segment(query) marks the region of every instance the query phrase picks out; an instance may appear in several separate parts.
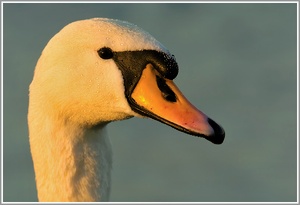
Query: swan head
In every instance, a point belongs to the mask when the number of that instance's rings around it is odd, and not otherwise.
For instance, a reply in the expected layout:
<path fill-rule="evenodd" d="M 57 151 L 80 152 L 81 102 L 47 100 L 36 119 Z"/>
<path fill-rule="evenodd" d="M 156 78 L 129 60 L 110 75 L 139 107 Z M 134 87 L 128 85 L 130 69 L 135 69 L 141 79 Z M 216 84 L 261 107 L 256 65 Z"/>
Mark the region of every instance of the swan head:
<path fill-rule="evenodd" d="M 82 126 L 92 127 L 107 122 L 129 118 L 135 116 L 149 117 L 171 126 L 186 133 L 203 137 L 216 144 L 220 144 L 224 141 L 225 132 L 220 126 L 191 104 L 183 95 L 173 82 L 178 73 L 178 66 L 174 57 L 165 47 L 149 34 L 136 26 L 127 22 L 102 18 L 97 18 L 73 22 L 65 27 L 50 40 L 43 51 L 35 70 L 34 78 L 30 86 L 30 106 L 29 112 L 41 112 L 35 107 L 42 107 L 49 116 Z M 38 106 L 33 106 L 38 103 L 42 103 Z"/>

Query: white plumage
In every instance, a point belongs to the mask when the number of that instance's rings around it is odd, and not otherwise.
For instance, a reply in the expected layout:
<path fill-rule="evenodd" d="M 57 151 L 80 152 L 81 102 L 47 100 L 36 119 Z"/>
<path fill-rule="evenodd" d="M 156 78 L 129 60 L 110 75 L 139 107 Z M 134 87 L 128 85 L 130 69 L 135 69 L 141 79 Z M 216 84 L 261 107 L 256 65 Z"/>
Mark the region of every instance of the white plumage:
<path fill-rule="evenodd" d="M 115 52 L 152 50 L 164 53 L 166 55 L 171 55 L 168 50 L 150 35 L 134 25 L 117 20 L 105 19 L 92 19 L 74 22 L 64 28 L 49 41 L 37 63 L 33 80 L 30 86 L 30 96 L 28 118 L 31 151 L 34 164 L 39 201 L 105 201 L 109 200 L 112 160 L 111 156 L 112 152 L 110 142 L 105 130 L 106 124 L 112 121 L 121 120 L 136 116 L 144 116 L 143 112 L 150 113 L 151 111 L 136 112 L 128 100 L 129 96 L 125 96 L 124 76 L 113 59 L 101 59 L 97 51 L 101 48 L 108 48 Z M 208 123 L 207 117 L 201 117 L 201 124 L 205 124 L 206 133 L 214 135 L 213 130 Z M 169 119 L 162 122 L 172 126 Z M 150 65 L 149 69 L 155 70 L 155 66 Z M 154 75 L 162 77 L 156 70 Z M 163 89 L 154 86 L 156 90 Z M 166 80 L 166 85 L 170 82 Z"/>

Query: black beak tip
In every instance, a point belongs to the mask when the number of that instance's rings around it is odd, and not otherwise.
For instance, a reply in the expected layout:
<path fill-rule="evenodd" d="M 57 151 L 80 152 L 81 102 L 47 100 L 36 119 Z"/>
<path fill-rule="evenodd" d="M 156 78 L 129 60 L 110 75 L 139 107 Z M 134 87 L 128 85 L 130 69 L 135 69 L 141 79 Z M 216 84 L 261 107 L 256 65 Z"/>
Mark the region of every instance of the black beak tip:
<path fill-rule="evenodd" d="M 209 125 L 210 124 L 214 131 L 214 135 L 206 137 L 205 138 L 215 144 L 222 144 L 225 138 L 225 132 L 223 128 L 214 121 L 213 120 L 209 118 L 208 121 Z"/>

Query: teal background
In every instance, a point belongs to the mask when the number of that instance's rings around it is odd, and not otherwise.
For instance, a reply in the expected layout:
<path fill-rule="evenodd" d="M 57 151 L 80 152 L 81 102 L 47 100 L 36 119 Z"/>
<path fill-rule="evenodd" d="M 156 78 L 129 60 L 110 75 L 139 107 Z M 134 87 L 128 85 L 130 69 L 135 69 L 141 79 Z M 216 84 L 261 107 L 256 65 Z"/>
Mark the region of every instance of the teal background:
<path fill-rule="evenodd" d="M 43 48 L 50 38 L 64 26 L 72 21 L 95 17 L 104 17 L 122 19 L 133 23 L 148 31 L 170 50 L 175 55 L 180 67 L 180 72 L 175 82 L 189 100 L 196 106 L 222 125 L 226 131 L 226 137 L 223 145 L 215 145 L 203 139 L 187 135 L 153 120 L 136 118 L 109 124 L 109 130 L 114 152 L 111 201 L 124 202 L 134 201 L 225 202 L 264 202 L 297 201 L 297 195 L 297 66 L 297 17 L 297 7 L 295 3 L 268 4 L 256 3 L 175 4 L 143 3 L 128 4 L 112 3 L 95 3 L 75 4 L 68 3 L 38 4 L 4 3 L 3 9 L 3 200 L 16 202 L 37 201 L 33 168 L 29 149 L 27 124 L 28 88 L 32 78 L 35 65 Z"/>

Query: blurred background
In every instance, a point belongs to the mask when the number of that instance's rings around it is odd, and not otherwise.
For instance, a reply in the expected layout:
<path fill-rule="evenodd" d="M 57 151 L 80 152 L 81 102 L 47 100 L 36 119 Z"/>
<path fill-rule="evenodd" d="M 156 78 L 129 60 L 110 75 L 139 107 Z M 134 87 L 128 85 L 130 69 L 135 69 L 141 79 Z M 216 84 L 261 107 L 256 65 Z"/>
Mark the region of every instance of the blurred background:
<path fill-rule="evenodd" d="M 123 3 L 4 3 L 3 10 L 3 200 L 7 202 L 32 202 L 37 200 L 33 167 L 29 148 L 27 123 L 28 87 L 32 79 L 34 68 L 43 48 L 51 37 L 67 24 L 75 20 L 97 17 L 103 17 L 121 19 L 135 24 L 149 32 L 170 50 L 175 55 L 180 67 L 180 72 L 175 82 L 188 99 L 196 106 L 224 127 L 226 135 L 223 145 L 215 145 L 203 139 L 187 135 L 153 120 L 136 118 L 110 124 L 109 129 L 114 153 L 113 164 L 111 202 L 132 202 L 136 201 L 153 202 L 175 201 L 184 202 L 291 202 L 297 200 L 297 58 L 297 33 L 297 5 L 293 3 L 241 3 L 192 3 Z"/>

